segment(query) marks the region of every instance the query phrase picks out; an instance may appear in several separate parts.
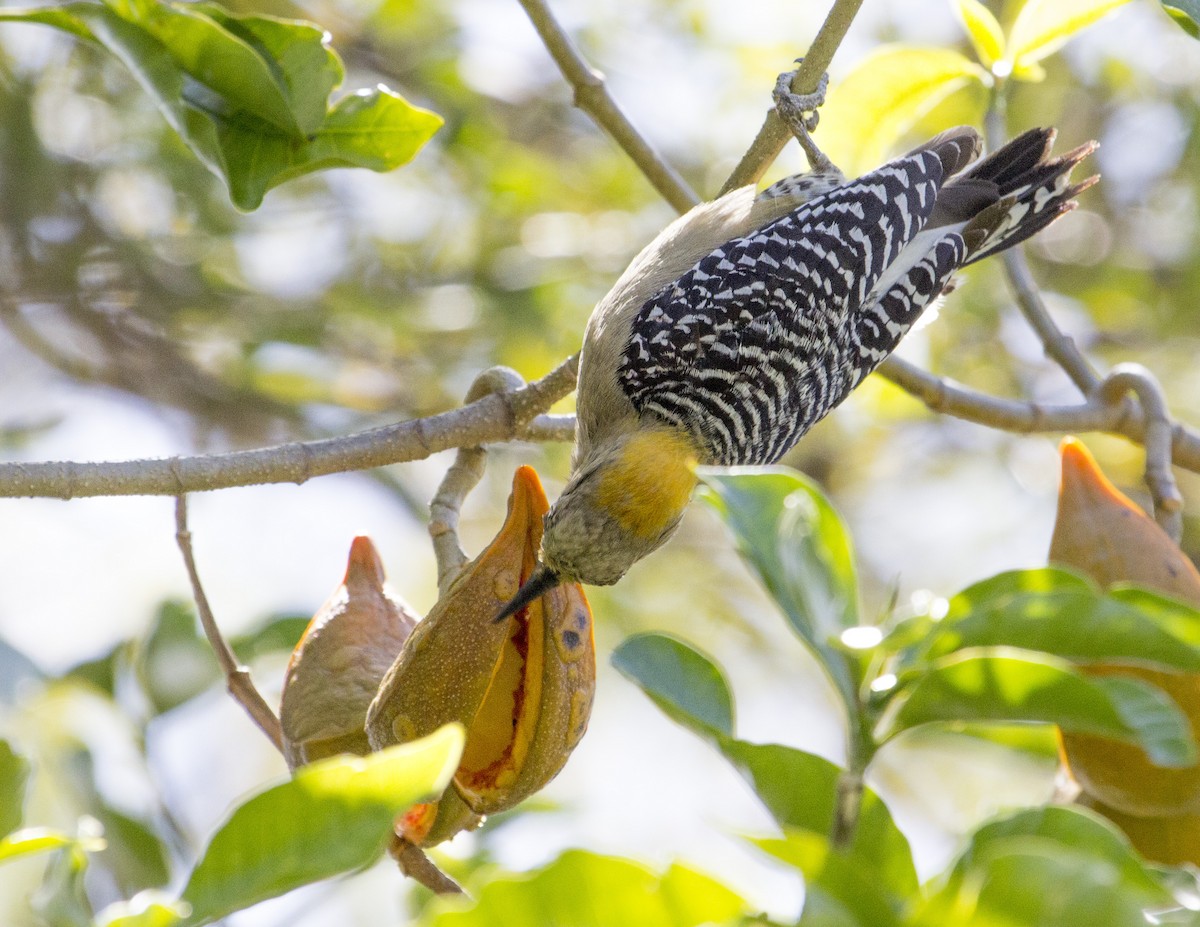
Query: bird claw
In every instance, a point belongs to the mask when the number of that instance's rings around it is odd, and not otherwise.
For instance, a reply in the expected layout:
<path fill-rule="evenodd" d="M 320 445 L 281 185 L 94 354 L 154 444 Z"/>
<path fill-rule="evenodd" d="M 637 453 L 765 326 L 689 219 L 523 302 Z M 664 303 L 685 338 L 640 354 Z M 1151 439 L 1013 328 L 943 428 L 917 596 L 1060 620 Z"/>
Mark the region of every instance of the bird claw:
<path fill-rule="evenodd" d="M 824 104 L 828 81 L 828 73 L 823 73 L 814 91 L 806 94 L 794 93 L 791 85 L 798 71 L 793 70 L 780 75 L 773 92 L 776 113 L 796 138 L 808 158 L 810 165 L 815 172 L 824 173 L 838 170 L 817 146 L 810 135 L 816 128 L 819 122 L 818 108 Z"/>
<path fill-rule="evenodd" d="M 780 74 L 773 92 L 773 98 L 777 112 L 782 120 L 795 132 L 795 126 L 800 123 L 807 132 L 815 131 L 819 121 L 819 107 L 825 103 L 825 97 L 828 84 L 828 72 L 822 75 L 815 90 L 807 94 L 797 94 L 792 89 L 792 83 L 798 71 L 794 70 Z"/>

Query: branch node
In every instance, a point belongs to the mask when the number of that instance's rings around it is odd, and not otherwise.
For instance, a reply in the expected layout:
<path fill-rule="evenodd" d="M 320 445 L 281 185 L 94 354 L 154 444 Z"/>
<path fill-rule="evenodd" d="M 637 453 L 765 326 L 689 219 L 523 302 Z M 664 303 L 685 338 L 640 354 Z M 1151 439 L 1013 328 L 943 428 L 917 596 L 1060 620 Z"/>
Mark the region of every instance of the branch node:
<path fill-rule="evenodd" d="M 1096 394 L 1101 401 L 1112 406 L 1122 405 L 1127 392 L 1135 393 L 1144 418 L 1145 480 L 1152 496 L 1155 518 L 1172 539 L 1178 542 L 1182 535 L 1182 516 L 1183 500 L 1171 468 L 1175 430 L 1161 385 L 1148 369 L 1138 364 L 1124 363 L 1116 366 L 1096 388 Z"/>

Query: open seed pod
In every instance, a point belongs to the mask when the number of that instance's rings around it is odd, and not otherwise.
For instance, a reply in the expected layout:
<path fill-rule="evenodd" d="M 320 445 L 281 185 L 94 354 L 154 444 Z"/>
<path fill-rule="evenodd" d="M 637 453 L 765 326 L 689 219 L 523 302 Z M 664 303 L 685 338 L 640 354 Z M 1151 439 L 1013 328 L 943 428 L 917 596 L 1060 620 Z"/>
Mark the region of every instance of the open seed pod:
<path fill-rule="evenodd" d="M 429 614 L 419 623 L 385 677 L 368 712 L 366 730 L 375 749 L 420 738 L 452 720 L 461 723 L 468 732 L 462 761 L 442 804 L 457 799 L 479 816 L 509 809 L 548 783 L 560 770 L 586 729 L 596 683 L 591 613 L 579 584 L 560 585 L 501 623 L 493 619 L 534 569 L 548 503 L 535 471 L 523 466 L 515 475 L 505 523 L 491 545 L 466 566 Z M 442 821 L 436 821 L 427 836 L 407 835 L 414 842 L 432 843 L 444 838 Z"/>
<path fill-rule="evenodd" d="M 383 567 L 375 547 L 367 536 L 358 536 L 352 542 L 347 570 L 343 582 L 312 619 L 291 657 L 285 677 L 280 710 L 285 756 L 290 768 L 338 753 L 368 754 L 371 748 L 364 730 L 367 709 L 383 677 L 417 622 L 415 614 L 386 588 Z"/>
<path fill-rule="evenodd" d="M 1050 550 L 1050 561 L 1080 570 L 1105 587 L 1121 582 L 1131 582 L 1195 605 L 1200 605 L 1200 574 L 1169 536 L 1106 478 L 1082 443 L 1069 437 L 1061 444 L 1062 478 L 1058 512 Z M 1062 734 L 1063 754 L 1070 773 L 1098 808 L 1135 816 L 1200 814 L 1200 767 L 1169 769 L 1153 765 L 1136 746 L 1090 735 Z M 1125 665 L 1093 664 L 1086 671 L 1100 675 L 1127 675 L 1146 680 L 1169 694 L 1191 721 L 1193 735 L 1200 739 L 1200 675 Z"/>

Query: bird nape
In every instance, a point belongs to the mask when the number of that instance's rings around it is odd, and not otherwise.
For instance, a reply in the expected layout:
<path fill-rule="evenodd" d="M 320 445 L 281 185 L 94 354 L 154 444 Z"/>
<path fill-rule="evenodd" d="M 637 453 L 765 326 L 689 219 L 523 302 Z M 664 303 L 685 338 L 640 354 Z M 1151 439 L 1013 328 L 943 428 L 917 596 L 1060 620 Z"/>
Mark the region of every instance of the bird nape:
<path fill-rule="evenodd" d="M 698 206 L 671 224 L 637 256 L 588 321 L 579 367 L 576 438 L 571 477 L 545 519 L 540 565 L 500 617 L 507 617 L 560 581 L 609 585 L 673 534 L 695 484 L 694 466 L 773 464 L 888 356 L 957 270 L 1027 239 L 1076 205 L 1072 198 L 1099 178 L 1070 183 L 1071 170 L 1097 147 L 1092 142 L 1051 158 L 1054 129 L 1031 129 L 979 162 L 981 140 L 973 128 L 954 128 L 856 180 L 847 181 L 834 169 L 788 178 L 756 195 L 750 186 Z"/>

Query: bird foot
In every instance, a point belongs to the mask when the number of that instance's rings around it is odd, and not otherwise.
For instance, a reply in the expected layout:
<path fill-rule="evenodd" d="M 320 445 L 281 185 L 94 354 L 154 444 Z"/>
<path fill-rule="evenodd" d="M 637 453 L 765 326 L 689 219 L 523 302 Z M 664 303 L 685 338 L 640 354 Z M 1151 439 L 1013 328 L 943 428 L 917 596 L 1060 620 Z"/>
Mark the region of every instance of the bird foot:
<path fill-rule="evenodd" d="M 810 133 L 816 130 L 819 120 L 818 108 L 824 104 L 828 80 L 828 73 L 822 75 L 815 90 L 811 93 L 799 94 L 792 91 L 792 83 L 798 71 L 793 70 L 780 75 L 773 92 L 776 113 L 793 134 L 804 151 L 813 171 L 819 173 L 840 173 L 834 164 L 817 146 Z"/>

